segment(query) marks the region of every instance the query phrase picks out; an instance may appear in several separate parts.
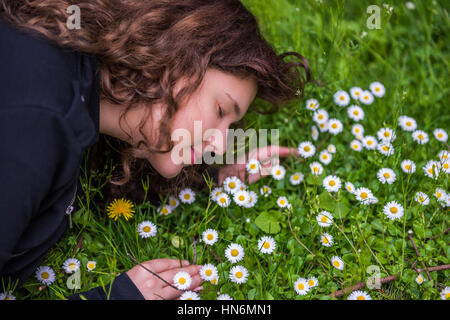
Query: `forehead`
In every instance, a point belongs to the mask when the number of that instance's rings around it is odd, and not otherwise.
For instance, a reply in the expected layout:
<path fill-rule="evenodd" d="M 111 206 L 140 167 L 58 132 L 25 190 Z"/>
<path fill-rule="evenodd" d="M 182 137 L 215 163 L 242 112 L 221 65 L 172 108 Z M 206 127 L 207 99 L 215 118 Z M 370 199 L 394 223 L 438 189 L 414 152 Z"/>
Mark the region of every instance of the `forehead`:
<path fill-rule="evenodd" d="M 218 95 L 220 99 L 228 99 L 227 95 L 231 96 L 242 108 L 247 108 L 255 97 L 257 93 L 257 82 L 253 77 L 243 78 L 211 68 L 206 71 L 201 88 L 204 94 L 206 92 Z"/>

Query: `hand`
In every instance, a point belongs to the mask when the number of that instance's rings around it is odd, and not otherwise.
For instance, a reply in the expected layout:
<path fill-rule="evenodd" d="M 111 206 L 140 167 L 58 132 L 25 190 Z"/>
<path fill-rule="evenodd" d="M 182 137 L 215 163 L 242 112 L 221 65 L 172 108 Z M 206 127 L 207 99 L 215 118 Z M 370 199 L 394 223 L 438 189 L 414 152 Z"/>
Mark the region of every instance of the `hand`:
<path fill-rule="evenodd" d="M 168 285 L 163 281 L 150 273 L 139 265 L 136 265 L 126 273 L 145 298 L 147 300 L 153 300 L 166 299 L 171 300 L 179 298 L 183 292 L 182 290 L 178 290 Z M 173 278 L 176 273 L 180 271 L 184 271 L 190 274 L 192 279 L 192 283 L 189 289 L 197 291 L 203 288 L 198 286 L 203 282 L 199 275 L 200 265 L 189 265 L 189 262 L 184 260 L 181 267 L 179 260 L 173 259 L 156 259 L 152 260 L 141 263 L 141 264 L 168 282 L 173 284 Z"/>
<path fill-rule="evenodd" d="M 279 165 L 279 157 L 286 157 L 290 155 L 298 156 L 299 154 L 297 148 L 292 148 L 272 145 L 270 146 L 255 149 L 250 152 L 248 156 L 244 156 L 244 159 L 239 160 L 237 164 L 232 164 L 221 167 L 218 174 L 218 184 L 221 185 L 226 178 L 232 176 L 236 176 L 245 183 L 253 183 L 257 181 L 262 177 L 270 175 L 272 166 Z M 261 168 L 260 173 L 246 175 L 246 162 L 250 159 L 257 159 L 261 164 Z M 245 179 L 247 175 L 248 179 Z"/>

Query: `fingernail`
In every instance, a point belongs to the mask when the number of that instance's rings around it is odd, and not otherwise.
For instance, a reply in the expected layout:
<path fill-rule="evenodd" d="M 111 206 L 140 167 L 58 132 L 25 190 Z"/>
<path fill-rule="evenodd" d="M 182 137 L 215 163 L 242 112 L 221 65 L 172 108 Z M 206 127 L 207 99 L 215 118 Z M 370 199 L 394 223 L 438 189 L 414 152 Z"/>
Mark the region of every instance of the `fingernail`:
<path fill-rule="evenodd" d="M 185 260 L 183 260 L 182 263 L 183 266 L 188 266 L 190 264 L 189 261 Z"/>
<path fill-rule="evenodd" d="M 203 287 L 201 286 L 198 287 L 194 289 L 194 291 L 198 291 L 203 290 Z"/>

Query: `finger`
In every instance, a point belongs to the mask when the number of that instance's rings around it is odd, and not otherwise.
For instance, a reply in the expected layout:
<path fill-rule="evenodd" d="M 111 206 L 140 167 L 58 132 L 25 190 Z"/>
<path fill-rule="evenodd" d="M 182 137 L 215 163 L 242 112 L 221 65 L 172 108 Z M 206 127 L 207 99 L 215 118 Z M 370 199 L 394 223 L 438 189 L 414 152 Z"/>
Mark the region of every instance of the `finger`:
<path fill-rule="evenodd" d="M 156 292 L 158 294 L 166 298 L 167 299 L 177 299 L 183 294 L 183 290 L 178 290 L 172 287 L 168 286 L 166 286 Z M 197 275 L 193 276 L 192 279 L 192 283 L 190 287 L 189 286 L 189 290 L 193 290 L 193 288 L 198 288 L 204 281 L 200 276 L 198 273 Z"/>
<path fill-rule="evenodd" d="M 180 261 L 176 259 L 153 259 L 155 260 L 151 260 L 144 262 L 140 263 L 155 273 L 159 273 L 168 270 L 181 267 L 180 266 Z M 183 260 L 181 264 L 181 266 L 187 266 L 189 265 L 189 261 L 185 260 Z"/>
<path fill-rule="evenodd" d="M 292 155 L 298 156 L 299 154 L 298 149 L 296 148 L 291 147 L 287 147 L 279 146 L 279 153 L 278 153 L 280 157 L 286 157 Z"/>
<path fill-rule="evenodd" d="M 192 265 L 187 267 L 181 268 L 176 268 L 159 273 L 158 275 L 166 281 L 171 284 L 173 284 L 173 279 L 176 273 L 183 271 L 188 272 L 191 277 L 191 278 L 198 274 L 201 267 L 201 266 L 196 265 Z M 167 286 L 166 282 L 162 287 Z"/>

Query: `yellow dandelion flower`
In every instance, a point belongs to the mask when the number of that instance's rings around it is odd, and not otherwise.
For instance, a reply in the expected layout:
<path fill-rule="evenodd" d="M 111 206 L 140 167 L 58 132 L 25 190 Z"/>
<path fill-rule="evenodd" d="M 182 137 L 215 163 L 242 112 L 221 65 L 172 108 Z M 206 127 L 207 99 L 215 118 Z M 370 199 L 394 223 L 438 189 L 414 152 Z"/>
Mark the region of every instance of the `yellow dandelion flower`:
<path fill-rule="evenodd" d="M 129 218 L 133 217 L 134 212 L 133 205 L 130 200 L 126 200 L 123 198 L 119 199 L 115 199 L 112 203 L 111 202 L 107 208 L 108 217 L 115 220 L 115 221 L 121 216 L 122 216 L 128 221 Z"/>

